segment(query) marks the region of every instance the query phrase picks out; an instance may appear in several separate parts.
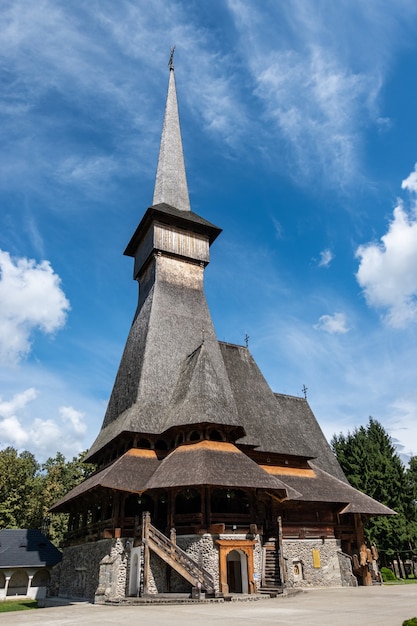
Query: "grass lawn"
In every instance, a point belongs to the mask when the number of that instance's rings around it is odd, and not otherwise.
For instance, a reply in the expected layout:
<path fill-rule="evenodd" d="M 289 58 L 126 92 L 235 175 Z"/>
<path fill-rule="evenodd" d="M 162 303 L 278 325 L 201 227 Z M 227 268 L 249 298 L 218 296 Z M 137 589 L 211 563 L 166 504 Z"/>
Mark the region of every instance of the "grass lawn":
<path fill-rule="evenodd" d="M 394 585 L 413 584 L 417 584 L 417 578 L 411 578 L 407 579 L 398 579 L 394 581 L 387 581 L 382 584 L 386 585 Z"/>
<path fill-rule="evenodd" d="M 38 604 L 36 600 L 20 600 L 10 600 L 0 601 L 0 613 L 6 612 L 35 609 L 38 608 Z"/>

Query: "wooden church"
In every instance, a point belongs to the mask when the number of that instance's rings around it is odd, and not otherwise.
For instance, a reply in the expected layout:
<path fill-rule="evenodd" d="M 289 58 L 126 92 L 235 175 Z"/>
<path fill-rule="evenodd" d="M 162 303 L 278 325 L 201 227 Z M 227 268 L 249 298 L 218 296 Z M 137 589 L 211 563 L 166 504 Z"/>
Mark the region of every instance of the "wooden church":
<path fill-rule="evenodd" d="M 209 261 L 209 249 L 222 230 L 191 210 L 183 154 L 173 65 L 171 57 L 168 90 L 152 206 L 147 209 L 124 253 L 134 259 L 133 279 L 139 282 L 138 304 L 101 429 L 84 460 L 97 464 L 97 471 L 53 506 L 52 512 L 69 512 L 68 534 L 60 571 L 59 595 L 94 598 L 96 602 L 117 601 L 123 598 L 171 593 L 220 596 L 231 594 L 280 593 L 287 587 L 370 584 L 377 577 L 376 550 L 364 544 L 363 523 L 369 515 L 388 515 L 394 512 L 349 485 L 305 398 L 273 393 L 246 347 L 217 340 L 204 292 L 204 271 Z"/>

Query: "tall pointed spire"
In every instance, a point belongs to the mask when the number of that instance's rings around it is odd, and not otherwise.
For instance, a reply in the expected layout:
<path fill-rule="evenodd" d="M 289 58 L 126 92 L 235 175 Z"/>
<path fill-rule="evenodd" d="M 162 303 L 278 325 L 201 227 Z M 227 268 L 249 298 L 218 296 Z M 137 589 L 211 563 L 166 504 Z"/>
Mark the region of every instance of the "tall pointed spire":
<path fill-rule="evenodd" d="M 173 57 L 174 47 L 171 52 L 169 64 L 170 75 L 160 147 L 153 201 L 153 205 L 164 203 L 184 211 L 190 211 L 190 205 L 184 160 L 180 127 L 176 91 L 174 73 Z"/>

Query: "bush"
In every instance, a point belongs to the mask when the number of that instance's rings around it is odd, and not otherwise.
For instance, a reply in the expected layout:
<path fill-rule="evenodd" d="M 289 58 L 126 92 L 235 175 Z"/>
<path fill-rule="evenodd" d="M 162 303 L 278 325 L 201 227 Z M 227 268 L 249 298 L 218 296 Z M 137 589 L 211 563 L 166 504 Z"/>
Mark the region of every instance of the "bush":
<path fill-rule="evenodd" d="M 386 567 L 382 567 L 380 571 L 381 573 L 382 578 L 384 582 L 397 580 L 395 575 L 393 571 L 390 569 Z"/>
<path fill-rule="evenodd" d="M 417 626 L 417 617 L 415 617 L 404 621 L 402 625 L 403 626 Z"/>

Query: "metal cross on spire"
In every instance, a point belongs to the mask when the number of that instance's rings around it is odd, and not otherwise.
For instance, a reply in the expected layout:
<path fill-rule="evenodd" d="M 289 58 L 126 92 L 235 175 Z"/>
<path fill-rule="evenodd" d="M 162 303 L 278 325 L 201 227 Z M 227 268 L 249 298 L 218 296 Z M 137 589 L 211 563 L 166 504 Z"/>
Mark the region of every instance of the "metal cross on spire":
<path fill-rule="evenodd" d="M 176 46 L 175 45 L 171 47 L 170 56 L 168 66 L 170 70 L 174 70 L 174 64 L 173 59 L 175 51 Z"/>
<path fill-rule="evenodd" d="M 304 383 L 303 386 L 302 391 L 304 395 L 304 398 L 307 399 L 307 393 L 308 389 Z"/>

